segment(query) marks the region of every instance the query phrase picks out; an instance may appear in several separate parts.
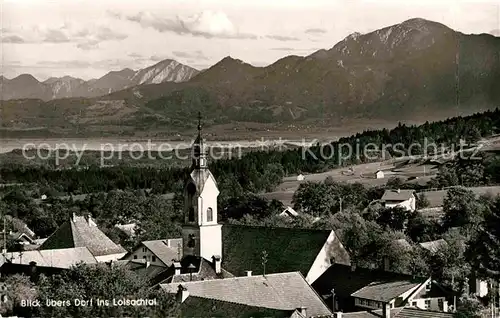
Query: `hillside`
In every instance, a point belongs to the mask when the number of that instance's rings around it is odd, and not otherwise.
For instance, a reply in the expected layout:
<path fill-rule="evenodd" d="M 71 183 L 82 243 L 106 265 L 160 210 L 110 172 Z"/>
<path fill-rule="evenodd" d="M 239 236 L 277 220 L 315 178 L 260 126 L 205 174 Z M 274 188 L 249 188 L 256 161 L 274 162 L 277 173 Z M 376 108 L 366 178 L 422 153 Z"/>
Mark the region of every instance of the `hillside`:
<path fill-rule="evenodd" d="M 363 120 L 378 122 L 416 121 L 435 120 L 494 108 L 500 106 L 500 38 L 485 34 L 477 35 L 464 35 L 438 23 L 421 19 L 413 19 L 366 34 L 353 33 L 329 49 L 320 50 L 306 57 L 287 56 L 266 67 L 256 67 L 229 56 L 183 83 L 173 81 L 157 84 L 134 86 L 99 98 L 56 100 L 47 103 L 32 100 L 12 101 L 4 104 L 4 127 L 50 127 L 58 122 L 64 131 L 93 126 L 112 131 L 157 131 L 166 128 L 180 130 L 194 127 L 194 113 L 201 109 L 209 124 L 224 124 L 238 122 L 255 122 L 265 124 L 332 126 Z M 21 116 L 23 110 L 34 107 L 50 110 L 50 119 L 40 117 L 29 119 Z M 38 109 L 28 114 L 40 113 Z"/>

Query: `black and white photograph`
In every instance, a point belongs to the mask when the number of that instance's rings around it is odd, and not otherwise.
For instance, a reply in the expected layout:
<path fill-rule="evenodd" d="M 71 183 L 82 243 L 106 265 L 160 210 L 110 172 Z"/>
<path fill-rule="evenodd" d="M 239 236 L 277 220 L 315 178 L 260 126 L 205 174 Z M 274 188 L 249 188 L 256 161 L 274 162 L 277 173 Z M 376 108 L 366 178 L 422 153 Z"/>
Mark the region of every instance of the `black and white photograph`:
<path fill-rule="evenodd" d="M 496 0 L 109 0 L 0 0 L 0 317 L 57 318 L 77 317 L 222 318 L 500 318 L 500 2 Z"/>

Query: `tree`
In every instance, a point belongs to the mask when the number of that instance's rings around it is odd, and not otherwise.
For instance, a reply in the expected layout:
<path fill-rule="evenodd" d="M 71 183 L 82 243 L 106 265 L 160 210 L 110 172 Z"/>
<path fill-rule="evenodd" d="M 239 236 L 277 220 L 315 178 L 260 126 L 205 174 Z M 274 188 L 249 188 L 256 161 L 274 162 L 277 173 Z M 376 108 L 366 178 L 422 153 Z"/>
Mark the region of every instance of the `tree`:
<path fill-rule="evenodd" d="M 474 297 L 465 296 L 460 299 L 457 309 L 453 316 L 455 318 L 479 318 L 483 317 L 481 313 L 484 309 L 478 299 Z"/>
<path fill-rule="evenodd" d="M 487 213 L 476 238 L 470 243 L 467 252 L 467 257 L 472 263 L 475 270 L 484 278 L 490 278 L 496 281 L 500 281 L 500 197 L 497 197 L 493 204 L 493 208 Z"/>
<path fill-rule="evenodd" d="M 408 216 L 408 222 L 406 230 L 406 234 L 415 242 L 426 242 L 430 241 L 435 240 L 439 232 L 439 224 L 435 221 L 430 220 L 422 215 L 422 213 L 415 211 Z"/>
<path fill-rule="evenodd" d="M 15 314 L 23 316 L 27 316 L 29 313 L 29 309 L 20 302 L 25 301 L 33 301 L 38 298 L 38 294 L 33 283 L 29 280 L 31 279 L 27 276 L 17 274 L 12 276 L 7 277 L 5 281 L 7 301 L 5 302 L 2 300 L 0 303 L 0 315 L 13 315 Z"/>
<path fill-rule="evenodd" d="M 473 231 L 477 230 L 480 223 L 484 220 L 483 215 L 484 206 L 479 203 L 472 191 L 465 188 L 453 188 L 449 189 L 443 203 L 443 212 L 445 213 L 443 223 L 444 228 L 447 229 L 454 227 L 462 227 L 468 235 L 472 235 Z"/>
<path fill-rule="evenodd" d="M 45 317 L 112 317 L 135 316 L 148 316 L 159 317 L 178 316 L 178 307 L 173 299 L 160 291 L 150 289 L 147 285 L 147 280 L 143 279 L 125 267 L 111 267 L 106 264 L 90 265 L 80 264 L 61 274 L 48 277 L 42 276 L 38 284 L 39 297 L 44 303 L 46 299 L 63 300 L 69 300 L 71 305 L 54 307 L 44 306 L 35 308 L 34 315 Z M 111 305 L 113 300 L 126 299 L 153 299 L 157 298 L 157 306 L 98 306 L 97 300 L 109 301 Z M 92 301 L 92 305 L 82 306 L 75 306 L 74 300 Z"/>
<path fill-rule="evenodd" d="M 408 211 L 401 207 L 396 207 L 392 208 L 387 208 L 382 210 L 376 222 L 383 227 L 387 227 L 391 229 L 401 231 L 405 229 L 408 219 Z"/>
<path fill-rule="evenodd" d="M 416 198 L 416 209 L 422 209 L 426 208 L 430 206 L 430 203 L 427 197 L 423 192 L 422 194 L 418 194 Z"/>
<path fill-rule="evenodd" d="M 388 180 L 386 184 L 387 187 L 391 189 L 398 189 L 402 187 L 404 183 L 403 179 L 399 177 L 395 176 L 391 176 Z"/>

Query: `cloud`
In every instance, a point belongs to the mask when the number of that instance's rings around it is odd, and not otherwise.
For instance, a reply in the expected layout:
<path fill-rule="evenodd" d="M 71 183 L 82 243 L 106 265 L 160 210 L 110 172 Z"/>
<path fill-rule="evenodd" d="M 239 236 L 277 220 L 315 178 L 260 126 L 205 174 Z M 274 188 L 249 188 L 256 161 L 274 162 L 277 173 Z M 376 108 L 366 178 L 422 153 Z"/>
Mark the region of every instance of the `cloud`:
<path fill-rule="evenodd" d="M 82 42 L 77 44 L 77 48 L 84 50 L 93 50 L 99 48 L 99 41 L 95 40 L 89 40 L 91 41 Z"/>
<path fill-rule="evenodd" d="M 177 51 L 173 51 L 172 53 L 175 57 L 182 58 L 191 59 L 191 61 L 196 61 L 205 60 L 203 61 L 209 60 L 209 58 L 205 56 L 201 50 L 198 50 L 193 52 Z"/>
<path fill-rule="evenodd" d="M 68 61 L 41 61 L 36 64 L 38 66 L 54 68 L 86 68 L 92 66 L 91 62 L 80 60 L 70 60 Z"/>
<path fill-rule="evenodd" d="M 16 44 L 25 43 L 25 40 L 21 37 L 17 35 L 9 35 L 11 36 L 6 36 L 2 37 L 2 43 L 14 43 Z"/>
<path fill-rule="evenodd" d="M 308 34 L 322 34 L 327 33 L 327 30 L 326 29 L 318 28 L 309 28 L 311 29 L 306 29 L 304 32 Z"/>
<path fill-rule="evenodd" d="M 298 41 L 301 39 L 294 37 L 285 36 L 279 35 L 267 35 L 266 37 L 270 39 L 281 41 Z"/>
<path fill-rule="evenodd" d="M 159 17 L 149 12 L 139 12 L 138 14 L 124 17 L 128 21 L 140 24 L 143 28 L 152 28 L 160 32 L 172 32 L 181 35 L 190 35 L 199 37 L 212 38 L 250 39 L 257 39 L 256 35 L 239 32 L 239 30 L 225 13 L 218 11 L 212 11 L 208 10 L 194 15 L 184 17 L 176 16 L 175 19 Z"/>
<path fill-rule="evenodd" d="M 154 62 L 161 61 L 166 59 L 166 57 L 162 57 L 155 55 L 154 55 L 150 57 L 149 60 L 154 61 Z"/>
<path fill-rule="evenodd" d="M 54 43 L 61 43 L 70 42 L 70 40 L 68 36 L 66 34 L 59 30 L 49 29 L 45 35 L 45 40 L 44 38 L 43 42 Z"/>

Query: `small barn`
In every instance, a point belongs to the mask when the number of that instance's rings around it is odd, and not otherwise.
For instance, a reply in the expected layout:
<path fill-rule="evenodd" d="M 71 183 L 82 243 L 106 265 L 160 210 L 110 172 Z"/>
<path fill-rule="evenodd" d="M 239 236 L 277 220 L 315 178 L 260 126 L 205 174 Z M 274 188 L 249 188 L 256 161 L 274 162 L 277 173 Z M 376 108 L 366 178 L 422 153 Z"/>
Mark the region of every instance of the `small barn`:
<path fill-rule="evenodd" d="M 305 178 L 303 174 L 299 174 L 297 177 L 297 181 L 303 181 Z"/>
<path fill-rule="evenodd" d="M 384 172 L 382 170 L 378 170 L 375 174 L 375 178 L 378 179 L 383 179 L 385 176 Z"/>

